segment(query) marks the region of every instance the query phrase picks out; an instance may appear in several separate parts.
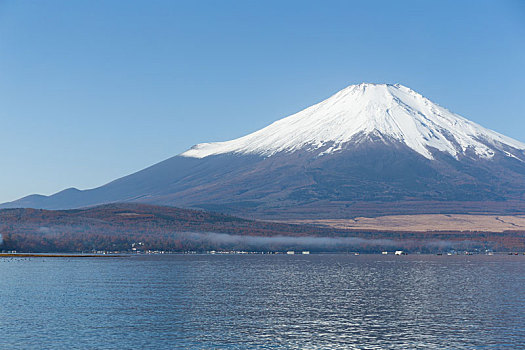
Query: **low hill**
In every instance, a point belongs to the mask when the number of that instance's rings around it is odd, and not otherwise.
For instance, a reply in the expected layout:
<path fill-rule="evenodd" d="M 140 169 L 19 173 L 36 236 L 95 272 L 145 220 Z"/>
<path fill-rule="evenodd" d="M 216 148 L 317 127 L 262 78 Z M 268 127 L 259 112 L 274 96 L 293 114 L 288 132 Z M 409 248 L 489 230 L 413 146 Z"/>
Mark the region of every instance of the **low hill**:
<path fill-rule="evenodd" d="M 365 229 L 350 229 L 313 225 L 305 225 L 249 220 L 227 215 L 203 211 L 130 203 L 118 203 L 82 209 L 69 210 L 11 209 L 0 210 L 0 250 L 13 250 L 29 252 L 73 252 L 97 250 L 130 251 L 132 247 L 138 250 L 162 250 L 166 251 L 247 250 L 267 251 L 272 250 L 306 249 L 316 251 L 342 251 L 355 250 L 373 252 L 398 249 L 426 252 L 455 249 L 466 249 L 525 250 L 525 231 L 490 232 L 446 230 L 447 231 L 389 230 L 384 231 L 379 227 L 369 226 Z"/>

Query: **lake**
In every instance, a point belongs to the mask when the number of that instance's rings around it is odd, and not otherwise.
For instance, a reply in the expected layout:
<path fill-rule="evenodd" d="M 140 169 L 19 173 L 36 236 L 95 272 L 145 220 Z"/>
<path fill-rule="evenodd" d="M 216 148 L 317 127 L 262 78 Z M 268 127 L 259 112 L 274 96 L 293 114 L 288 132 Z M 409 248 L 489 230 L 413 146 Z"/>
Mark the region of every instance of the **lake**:
<path fill-rule="evenodd" d="M 261 348 L 284 349 L 363 349 L 440 348 L 470 349 L 474 348 L 507 349 L 525 348 L 525 256 L 494 255 L 450 256 L 416 255 L 401 256 L 385 255 L 149 255 L 115 258 L 0 258 L 0 349 L 238 349 Z"/>

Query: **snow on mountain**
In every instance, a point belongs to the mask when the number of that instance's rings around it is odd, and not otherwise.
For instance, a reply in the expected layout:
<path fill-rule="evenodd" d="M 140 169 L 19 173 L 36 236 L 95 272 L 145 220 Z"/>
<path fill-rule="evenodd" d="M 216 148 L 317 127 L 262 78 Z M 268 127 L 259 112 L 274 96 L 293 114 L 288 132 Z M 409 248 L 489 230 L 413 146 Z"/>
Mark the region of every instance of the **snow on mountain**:
<path fill-rule="evenodd" d="M 460 155 L 472 150 L 479 158 L 492 158 L 497 150 L 510 157 L 523 159 L 523 155 L 517 156 L 508 149 L 525 150 L 525 144 L 485 128 L 458 115 L 432 102 L 418 93 L 402 85 L 378 84 L 363 83 L 358 85 L 351 85 L 325 100 L 302 111 L 277 121 L 262 129 L 240 138 L 224 142 L 200 143 L 180 155 L 184 157 L 199 158 L 228 153 L 270 156 L 280 152 L 293 152 L 299 150 L 320 151 L 316 154 L 320 156 L 340 151 L 349 143 L 356 142 L 371 135 L 380 138 L 398 140 L 428 159 L 433 159 L 431 148 L 450 154 L 457 159 Z"/>

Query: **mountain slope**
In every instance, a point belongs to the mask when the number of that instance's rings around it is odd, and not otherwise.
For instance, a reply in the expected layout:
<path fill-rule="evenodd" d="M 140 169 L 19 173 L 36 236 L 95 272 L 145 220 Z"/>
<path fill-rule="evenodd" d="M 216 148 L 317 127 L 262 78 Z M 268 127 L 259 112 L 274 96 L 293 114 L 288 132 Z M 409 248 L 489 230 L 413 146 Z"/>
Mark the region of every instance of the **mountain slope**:
<path fill-rule="evenodd" d="M 379 215 L 418 212 L 460 213 L 465 212 L 522 213 L 525 208 L 525 144 L 491 131 L 450 112 L 411 90 L 399 85 L 360 84 L 348 87 L 324 101 L 251 134 L 232 141 L 200 144 L 180 155 L 95 189 L 83 191 L 69 189 L 51 196 L 30 196 L 1 206 L 56 209 L 75 208 L 113 202 L 135 202 L 211 209 L 250 217 L 277 218 L 286 216 L 305 217 L 348 217 L 366 214 L 366 209 Z"/>

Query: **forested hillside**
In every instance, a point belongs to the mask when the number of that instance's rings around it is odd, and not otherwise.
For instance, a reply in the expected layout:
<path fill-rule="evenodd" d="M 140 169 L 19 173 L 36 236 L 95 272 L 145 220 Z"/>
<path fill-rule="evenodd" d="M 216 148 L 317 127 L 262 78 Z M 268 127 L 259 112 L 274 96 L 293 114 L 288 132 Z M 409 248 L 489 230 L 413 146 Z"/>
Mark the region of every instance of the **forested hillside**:
<path fill-rule="evenodd" d="M 31 252 L 73 252 L 97 250 L 130 251 L 133 247 L 139 250 L 185 251 L 190 250 L 203 251 L 213 249 L 265 249 L 280 250 L 304 248 L 322 251 L 343 251 L 351 249 L 376 252 L 385 249 L 401 248 L 416 251 L 432 251 L 464 247 L 475 249 L 516 250 L 525 250 L 525 232 L 508 232 L 499 233 L 477 232 L 388 232 L 373 230 L 349 230 L 309 225 L 296 225 L 263 221 L 248 220 L 227 215 L 202 211 L 130 203 L 124 204 L 113 204 L 84 209 L 58 211 L 30 209 L 0 209 L 0 228 L 1 240 L 0 250 L 13 250 Z M 261 241 L 261 237 L 271 237 L 279 239 Z M 325 242 L 311 238 L 326 238 Z"/>

